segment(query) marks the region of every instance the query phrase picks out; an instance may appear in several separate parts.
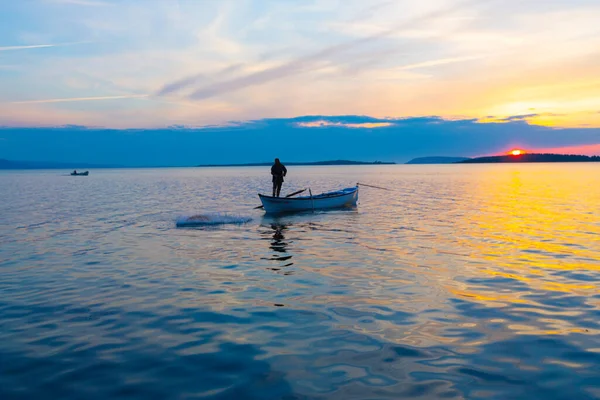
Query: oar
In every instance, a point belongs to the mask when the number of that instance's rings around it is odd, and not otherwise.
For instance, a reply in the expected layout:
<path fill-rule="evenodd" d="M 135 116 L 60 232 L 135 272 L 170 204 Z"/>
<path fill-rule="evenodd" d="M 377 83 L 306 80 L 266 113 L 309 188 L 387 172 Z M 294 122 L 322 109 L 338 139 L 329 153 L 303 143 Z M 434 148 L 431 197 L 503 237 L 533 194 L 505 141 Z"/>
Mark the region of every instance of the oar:
<path fill-rule="evenodd" d="M 301 193 L 305 191 L 306 191 L 306 189 L 302 189 L 302 190 L 297 191 L 287 195 L 284 197 L 291 197 Z"/>
<path fill-rule="evenodd" d="M 294 196 L 303 192 L 307 190 L 305 189 L 303 189 L 292 193 L 285 196 L 287 198 Z M 264 207 L 263 205 L 253 208 L 256 209 L 260 209 Z"/>
<path fill-rule="evenodd" d="M 392 191 L 392 190 L 387 188 L 376 186 L 366 184 L 362 183 L 357 183 L 357 185 L 358 185 L 374 188 L 390 191 Z"/>

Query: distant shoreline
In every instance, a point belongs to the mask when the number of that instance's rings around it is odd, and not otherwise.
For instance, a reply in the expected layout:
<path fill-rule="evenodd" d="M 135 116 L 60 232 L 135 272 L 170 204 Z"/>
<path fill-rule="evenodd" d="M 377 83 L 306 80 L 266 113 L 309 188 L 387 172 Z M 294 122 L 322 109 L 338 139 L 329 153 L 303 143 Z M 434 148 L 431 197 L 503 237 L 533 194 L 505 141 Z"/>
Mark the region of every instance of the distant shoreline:
<path fill-rule="evenodd" d="M 207 168 L 230 167 L 243 167 L 272 166 L 272 162 L 251 163 L 239 164 L 210 164 L 190 165 L 134 166 L 112 165 L 64 162 L 24 161 L 23 161 L 0 159 L 0 170 L 70 170 L 68 171 L 77 170 L 84 171 L 90 169 L 141 169 L 164 168 Z M 374 165 L 396 165 L 396 162 L 384 162 L 380 161 L 368 162 L 345 160 L 327 160 L 329 161 L 306 162 L 283 162 L 288 166 L 331 166 Z"/>
<path fill-rule="evenodd" d="M 331 166 L 366 165 L 396 165 L 396 162 L 383 162 L 379 161 L 371 162 L 367 162 L 344 160 L 335 160 L 331 161 L 303 162 L 283 162 L 284 165 L 291 166 Z M 266 166 L 270 166 L 274 164 L 271 162 L 263 162 L 259 163 L 231 164 L 203 164 L 195 166 L 196 167 L 206 168 L 209 167 L 243 167 Z"/>
<path fill-rule="evenodd" d="M 514 155 L 491 156 L 474 158 L 457 162 L 454 164 L 467 164 L 500 163 L 562 163 L 585 162 L 600 162 L 600 156 L 571 155 L 557 154 L 524 153 L 526 154 Z"/>
<path fill-rule="evenodd" d="M 417 165 L 438 164 L 438 165 L 519 163 L 563 163 L 586 162 L 600 162 L 600 156 L 548 154 L 539 154 L 531 153 L 516 156 L 512 155 L 490 156 L 473 158 L 459 157 L 423 157 L 414 159 L 404 163 L 376 161 L 372 162 L 345 160 L 334 160 L 310 162 L 283 162 L 287 166 L 358 166 L 381 165 Z M 182 165 L 132 166 L 91 164 L 87 163 L 55 162 L 19 161 L 0 159 L 0 170 L 66 170 L 70 172 L 74 170 L 82 171 L 97 169 L 148 169 L 171 168 L 209 168 L 250 167 L 270 167 L 273 162 L 216 164 Z"/>

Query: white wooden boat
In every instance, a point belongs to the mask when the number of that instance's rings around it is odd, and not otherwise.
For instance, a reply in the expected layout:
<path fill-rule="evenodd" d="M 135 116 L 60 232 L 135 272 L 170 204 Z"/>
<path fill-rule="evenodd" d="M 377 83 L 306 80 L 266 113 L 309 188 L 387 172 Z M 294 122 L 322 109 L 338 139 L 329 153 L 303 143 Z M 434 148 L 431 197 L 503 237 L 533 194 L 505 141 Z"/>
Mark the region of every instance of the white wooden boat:
<path fill-rule="evenodd" d="M 358 186 L 315 195 L 295 197 L 274 197 L 258 194 L 266 213 L 281 213 L 301 211 L 352 207 L 356 205 L 358 198 Z"/>

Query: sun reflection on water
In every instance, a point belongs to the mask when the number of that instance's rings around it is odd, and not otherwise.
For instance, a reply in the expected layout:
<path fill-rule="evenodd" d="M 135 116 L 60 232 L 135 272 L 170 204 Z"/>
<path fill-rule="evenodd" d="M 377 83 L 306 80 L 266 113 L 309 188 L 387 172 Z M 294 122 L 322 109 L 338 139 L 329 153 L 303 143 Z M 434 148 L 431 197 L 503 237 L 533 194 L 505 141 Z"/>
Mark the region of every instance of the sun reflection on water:
<path fill-rule="evenodd" d="M 534 293 L 543 293 L 547 296 L 552 296 L 547 292 L 556 292 L 556 296 L 569 295 L 581 296 L 583 304 L 592 306 L 593 298 L 600 290 L 597 277 L 592 278 L 591 273 L 600 271 L 598 239 L 600 229 L 598 215 L 592 211 L 597 210 L 600 203 L 598 191 L 578 190 L 585 180 L 578 181 L 576 176 L 556 173 L 557 169 L 548 169 L 541 165 L 527 170 L 526 174 L 517 169 L 488 169 L 476 185 L 468 186 L 465 195 L 483 206 L 472 209 L 454 223 L 461 247 L 467 248 L 471 258 L 463 264 L 470 279 L 462 280 L 451 280 L 448 288 L 453 294 L 486 304 L 529 304 L 538 302 Z M 487 279 L 502 279 L 521 283 L 518 288 L 506 288 L 504 294 L 483 283 Z M 560 329 L 544 330 L 547 334 L 560 332 L 570 329 L 564 321 L 550 323 L 540 318 L 539 323 L 547 325 L 560 325 Z M 531 325 L 526 329 L 521 326 L 511 325 L 512 329 L 522 332 L 538 331 Z"/>

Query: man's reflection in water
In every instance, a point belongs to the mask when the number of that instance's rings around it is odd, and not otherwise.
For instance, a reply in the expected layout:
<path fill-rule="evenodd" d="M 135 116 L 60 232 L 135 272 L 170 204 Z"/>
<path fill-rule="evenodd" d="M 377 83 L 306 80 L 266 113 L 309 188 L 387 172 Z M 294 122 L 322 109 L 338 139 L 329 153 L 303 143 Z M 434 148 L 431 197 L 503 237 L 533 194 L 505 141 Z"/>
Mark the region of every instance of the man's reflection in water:
<path fill-rule="evenodd" d="M 269 259 L 280 263 L 277 267 L 268 268 L 274 271 L 279 271 L 283 268 L 293 265 L 293 262 L 288 262 L 292 257 L 292 255 L 288 255 L 289 245 L 289 241 L 286 241 L 285 232 L 288 229 L 286 224 L 279 223 L 271 223 L 270 226 L 273 232 L 271 242 L 269 247 L 275 252 Z M 288 275 L 292 274 L 292 271 L 287 271 L 283 274 Z"/>

